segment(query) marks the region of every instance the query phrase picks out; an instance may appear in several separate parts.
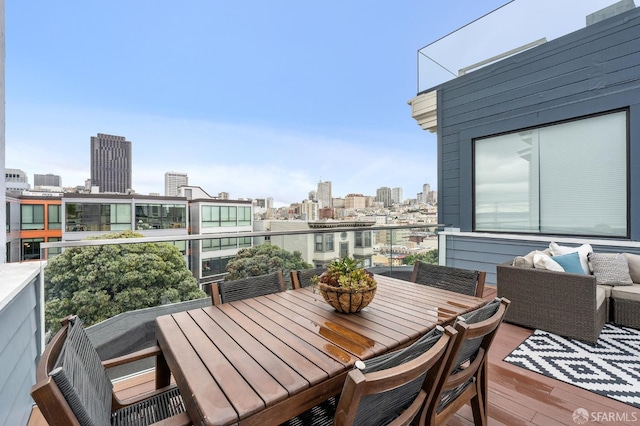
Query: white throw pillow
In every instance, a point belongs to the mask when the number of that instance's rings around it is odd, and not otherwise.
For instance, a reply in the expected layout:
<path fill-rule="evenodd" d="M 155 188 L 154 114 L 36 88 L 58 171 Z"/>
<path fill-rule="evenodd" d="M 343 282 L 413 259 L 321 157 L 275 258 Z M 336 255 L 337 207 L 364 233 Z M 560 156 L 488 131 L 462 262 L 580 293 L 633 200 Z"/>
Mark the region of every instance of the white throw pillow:
<path fill-rule="evenodd" d="M 584 244 L 578 247 L 561 246 L 554 242 L 551 242 L 549 246 L 553 256 L 563 255 L 574 252 L 578 252 L 580 260 L 581 265 L 585 272 L 585 274 L 591 274 L 591 271 L 589 267 L 588 256 L 589 253 L 593 252 L 592 246 L 589 244 Z"/>
<path fill-rule="evenodd" d="M 536 252 L 533 257 L 534 267 L 538 269 L 544 269 L 559 272 L 564 272 L 564 268 L 549 256 L 541 252 Z"/>

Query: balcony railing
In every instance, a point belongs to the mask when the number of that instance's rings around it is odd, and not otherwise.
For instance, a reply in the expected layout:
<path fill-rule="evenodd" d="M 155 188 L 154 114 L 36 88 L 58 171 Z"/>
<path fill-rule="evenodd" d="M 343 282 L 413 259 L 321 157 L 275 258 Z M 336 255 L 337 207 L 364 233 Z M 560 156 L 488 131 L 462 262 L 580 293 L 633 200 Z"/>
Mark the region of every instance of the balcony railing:
<path fill-rule="evenodd" d="M 587 2 L 582 0 L 565 0 L 561 2 L 550 0 L 542 0 L 534 3 L 524 0 L 513 0 L 418 50 L 417 58 L 418 64 L 417 93 L 426 92 L 447 81 L 496 61 L 585 27 L 588 16 L 615 3 L 615 0 L 596 0 Z"/>
<path fill-rule="evenodd" d="M 203 289 L 208 290 L 209 282 L 224 279 L 224 273 L 207 276 L 200 274 L 203 256 L 220 254 L 224 251 L 198 252 L 201 241 L 215 239 L 235 239 L 240 242 L 250 238 L 252 245 L 267 244 L 276 245 L 288 251 L 306 251 L 305 261 L 316 265 L 321 259 L 329 260 L 345 254 L 367 259 L 368 267 L 375 267 L 379 262 L 373 260 L 378 251 L 385 253 L 384 259 L 389 259 L 388 273 L 392 275 L 394 270 L 406 273 L 407 268 L 397 266 L 399 255 L 437 247 L 437 232 L 443 225 L 432 224 L 377 226 L 370 222 L 356 223 L 351 226 L 342 226 L 338 223 L 327 223 L 324 227 L 320 222 L 301 230 L 293 230 L 194 235 L 186 235 L 41 243 L 40 261 L 0 265 L 0 320 L 3 325 L 0 335 L 0 362 L 3 367 L 0 372 L 0 424 L 26 424 L 33 405 L 29 392 L 35 377 L 35 369 L 45 343 L 44 308 L 44 271 L 49 256 L 54 256 L 68 248 L 142 243 L 169 242 L 179 247 L 192 271 Z M 156 316 L 181 310 L 190 309 L 211 303 L 209 297 L 202 299 L 122 313 L 89 328 L 88 333 L 104 359 L 109 358 L 139 349 L 140 345 L 151 345 L 155 340 L 153 324 Z M 323 246 L 321 252 L 316 252 L 315 239 L 316 235 L 332 235 L 333 243 L 329 248 Z M 429 245 L 406 244 L 411 231 L 421 238 L 427 237 Z M 131 369 L 109 373 L 114 377 L 132 373 Z M 372 232 L 373 238 L 360 236 L 356 245 L 357 232 Z M 384 244 L 377 245 L 375 238 L 384 235 Z M 140 364 L 135 369 L 142 370 L 151 366 Z"/>

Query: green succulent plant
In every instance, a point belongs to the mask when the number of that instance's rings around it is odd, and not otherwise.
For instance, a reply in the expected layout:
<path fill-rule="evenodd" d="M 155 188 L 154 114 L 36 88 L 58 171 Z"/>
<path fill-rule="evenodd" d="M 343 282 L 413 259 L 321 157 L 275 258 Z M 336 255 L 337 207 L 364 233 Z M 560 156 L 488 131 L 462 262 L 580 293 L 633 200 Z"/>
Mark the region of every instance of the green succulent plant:
<path fill-rule="evenodd" d="M 355 259 L 348 256 L 336 259 L 327 264 L 327 270 L 318 276 L 313 276 L 312 281 L 316 284 L 320 283 L 352 290 L 359 290 L 371 288 L 376 284 L 373 274 L 363 268 L 362 265 L 364 259 Z"/>

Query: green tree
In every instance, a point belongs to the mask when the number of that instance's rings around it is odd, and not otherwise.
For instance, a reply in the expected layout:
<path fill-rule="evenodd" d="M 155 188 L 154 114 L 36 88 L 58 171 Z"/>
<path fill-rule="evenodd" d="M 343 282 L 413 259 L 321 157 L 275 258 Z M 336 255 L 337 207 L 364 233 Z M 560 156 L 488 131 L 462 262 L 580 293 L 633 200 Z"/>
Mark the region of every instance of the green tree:
<path fill-rule="evenodd" d="M 438 264 L 438 249 L 434 249 L 424 253 L 408 255 L 403 259 L 403 264 L 409 265 L 413 265 L 417 260 L 419 260 L 425 263 Z"/>
<path fill-rule="evenodd" d="M 291 270 L 306 269 L 313 267 L 303 260 L 300 251 L 289 252 L 274 245 L 268 244 L 263 244 L 254 247 L 242 249 L 237 253 L 235 257 L 228 262 L 226 269 L 229 274 L 224 278 L 228 281 L 252 276 L 262 275 L 282 270 L 285 275 Z"/>
<path fill-rule="evenodd" d="M 183 256 L 175 245 L 168 243 L 138 243 L 67 248 L 62 254 L 50 260 L 45 270 L 45 314 L 46 328 L 54 333 L 59 327 L 59 319 L 76 313 L 86 325 L 91 325 L 123 312 L 155 306 L 165 303 L 172 303 L 206 297 L 205 293 L 199 289 L 197 282 L 186 266 Z M 122 232 L 87 238 L 88 240 L 144 237 L 143 235 L 130 231 Z"/>

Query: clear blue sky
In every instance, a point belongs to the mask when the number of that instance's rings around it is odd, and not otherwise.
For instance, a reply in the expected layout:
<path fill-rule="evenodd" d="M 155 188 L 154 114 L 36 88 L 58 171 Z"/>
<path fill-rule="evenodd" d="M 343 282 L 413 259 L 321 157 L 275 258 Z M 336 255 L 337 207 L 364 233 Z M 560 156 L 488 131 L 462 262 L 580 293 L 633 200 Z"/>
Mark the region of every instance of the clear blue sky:
<path fill-rule="evenodd" d="M 33 185 L 33 173 L 61 174 L 64 186 L 82 185 L 90 175 L 89 138 L 99 132 L 125 136 L 133 145 L 133 188 L 140 193 L 162 192 L 165 171 L 188 172 L 190 184 L 200 186 L 212 195 L 225 190 L 234 198 L 274 198 L 277 205 L 302 201 L 320 180 L 333 182 L 333 196 L 361 193 L 374 196 L 378 186 L 403 187 L 405 198 L 414 197 L 424 183 L 437 184 L 436 135 L 422 130 L 411 117 L 407 101 L 417 94 L 417 49 L 504 4 L 504 0 L 383 1 L 379 0 L 267 1 L 66 0 L 59 2 L 24 0 L 6 1 L 6 167 L 24 169 Z"/>

